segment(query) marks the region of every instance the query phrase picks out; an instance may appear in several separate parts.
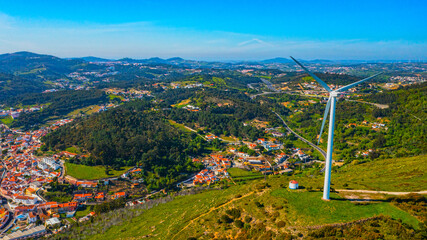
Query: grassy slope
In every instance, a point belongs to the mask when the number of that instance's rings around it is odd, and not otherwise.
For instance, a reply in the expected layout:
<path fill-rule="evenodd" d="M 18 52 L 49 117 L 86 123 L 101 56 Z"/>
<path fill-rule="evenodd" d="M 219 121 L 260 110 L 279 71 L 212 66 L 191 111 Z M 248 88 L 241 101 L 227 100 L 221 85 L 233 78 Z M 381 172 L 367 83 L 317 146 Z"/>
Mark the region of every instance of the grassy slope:
<path fill-rule="evenodd" d="M 333 172 L 331 177 L 332 187 L 336 189 L 345 189 L 343 188 L 389 191 L 418 191 L 427 190 L 427 155 L 421 155 L 421 156 L 392 159 L 383 159 L 356 165 L 351 164 L 340 168 L 337 172 Z M 313 187 L 315 189 L 323 186 L 323 175 L 319 175 L 314 177 L 297 177 L 298 181 L 300 181 L 302 185 Z M 343 185 L 348 183 L 348 188 Z"/>
<path fill-rule="evenodd" d="M 323 196 L 321 192 L 302 192 L 296 193 L 286 189 L 279 189 L 272 192 L 272 196 L 284 198 L 288 200 L 291 214 L 289 214 L 289 221 L 302 226 L 318 225 L 320 223 L 327 223 L 348 222 L 357 219 L 367 218 L 375 215 L 384 214 L 390 215 L 391 217 L 401 219 L 405 222 L 415 227 L 419 223 L 416 218 L 392 205 L 388 202 L 383 202 L 366 205 L 356 205 L 349 201 L 347 201 L 336 194 L 331 194 L 332 201 L 327 202 L 319 199 Z"/>
<path fill-rule="evenodd" d="M 233 199 L 236 191 L 243 194 L 249 192 L 249 186 L 241 185 L 221 191 L 213 190 L 199 194 L 182 197 L 179 197 L 168 203 L 157 206 L 155 209 L 150 210 L 138 217 L 122 223 L 122 225 L 112 227 L 107 230 L 105 234 L 93 236 L 89 239 L 100 239 L 104 240 L 109 239 L 117 239 L 135 237 L 146 235 L 153 235 L 157 239 L 171 239 L 193 219 L 202 214 L 209 211 L 209 209 L 214 208 Z M 181 237 L 186 235 L 184 230 Z M 216 221 L 215 217 L 210 221 Z"/>
<path fill-rule="evenodd" d="M 122 170 L 117 171 L 115 170 L 111 170 L 109 175 L 108 176 L 105 172 L 105 168 L 101 166 L 88 166 L 70 163 L 65 163 L 66 171 L 67 175 L 69 175 L 78 179 L 92 180 L 111 177 L 115 177 L 120 175 L 130 169 L 130 167 L 123 167 Z"/>
<path fill-rule="evenodd" d="M 238 168 L 231 168 L 227 170 L 231 177 L 235 180 L 247 180 L 259 178 L 262 178 L 263 176 L 262 174 L 258 172 L 254 172 L 248 171 Z"/>
<path fill-rule="evenodd" d="M 171 202 L 157 206 L 134 218 L 123 221 L 120 225 L 113 226 L 102 234 L 92 236 L 88 239 L 130 239 L 148 235 L 156 239 L 186 239 L 192 235 L 201 239 L 211 239 L 215 234 L 226 235 L 230 234 L 234 236 L 239 230 L 232 224 L 220 224 L 216 222 L 226 210 L 234 207 L 242 210 L 242 220 L 247 216 L 252 217 L 251 225 L 262 222 L 267 226 L 277 232 L 289 231 L 289 227 L 317 225 L 340 222 L 346 222 L 383 214 L 398 219 L 416 228 L 418 221 L 415 217 L 385 201 L 380 201 L 366 205 L 357 205 L 344 199 L 339 195 L 331 193 L 332 201 L 326 202 L 321 200 L 321 192 L 308 192 L 303 190 L 291 191 L 283 187 L 292 179 L 298 179 L 303 186 L 323 181 L 322 177 L 311 177 L 270 176 L 267 180 L 271 187 L 261 191 L 256 187 L 265 182 L 263 179 L 251 181 L 241 185 L 233 185 L 225 190 L 213 190 L 191 196 L 179 197 Z M 414 174 L 419 170 L 425 172 L 423 165 L 426 158 L 422 156 L 412 158 L 404 158 L 396 160 L 383 160 L 352 166 L 338 173 L 333 173 L 334 180 L 344 181 L 344 179 L 369 179 L 369 185 L 379 186 L 380 190 L 400 191 L 405 190 L 405 185 L 411 188 L 427 188 L 425 174 Z M 235 169 L 231 169 L 231 175 L 237 176 L 247 176 L 251 172 L 245 172 Z M 284 221 L 287 227 L 281 228 L 277 227 L 278 221 Z M 366 189 L 365 184 L 359 185 L 352 183 L 356 189 Z M 391 172 L 405 176 L 397 179 Z M 236 194 L 245 196 L 236 200 Z M 256 202 L 262 203 L 263 207 L 257 207 Z M 414 173 L 411 179 L 409 173 Z M 383 171 L 377 176 L 379 170 Z M 420 183 L 414 185 L 415 181 Z"/>

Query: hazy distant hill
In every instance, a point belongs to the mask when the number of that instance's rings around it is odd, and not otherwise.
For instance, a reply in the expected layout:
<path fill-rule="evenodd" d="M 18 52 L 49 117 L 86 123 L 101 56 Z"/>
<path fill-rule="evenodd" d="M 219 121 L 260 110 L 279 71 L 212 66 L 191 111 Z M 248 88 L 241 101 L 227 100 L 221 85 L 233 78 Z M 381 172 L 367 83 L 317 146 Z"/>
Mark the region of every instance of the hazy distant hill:
<path fill-rule="evenodd" d="M 86 57 L 78 58 L 74 58 L 78 60 L 79 59 L 89 62 L 109 62 L 114 61 L 116 60 L 101 58 L 92 56 L 88 56 Z"/>
<path fill-rule="evenodd" d="M 73 59 L 64 59 L 49 55 L 45 55 L 28 52 L 18 52 L 5 54 L 0 55 L 0 72 L 3 72 L 18 75 L 36 75 L 42 73 L 46 76 L 55 75 L 60 75 L 71 72 L 76 65 L 83 64 L 84 62 L 83 60 Z"/>
<path fill-rule="evenodd" d="M 293 61 L 287 58 L 278 57 L 276 58 L 263 60 L 260 62 L 268 64 L 273 63 L 290 63 Z"/>

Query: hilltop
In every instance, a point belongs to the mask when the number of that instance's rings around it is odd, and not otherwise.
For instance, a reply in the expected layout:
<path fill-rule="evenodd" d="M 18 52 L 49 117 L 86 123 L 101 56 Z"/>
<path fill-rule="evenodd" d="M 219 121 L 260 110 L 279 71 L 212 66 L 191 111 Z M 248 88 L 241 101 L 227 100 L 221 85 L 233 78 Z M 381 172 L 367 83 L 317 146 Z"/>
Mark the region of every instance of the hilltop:
<path fill-rule="evenodd" d="M 421 238 L 420 222 L 425 220 L 425 208 L 420 212 L 414 212 L 411 207 L 424 203 L 415 198 L 395 197 L 394 199 L 380 194 L 349 193 L 341 192 L 332 194 L 332 201 L 328 202 L 320 200 L 322 193 L 315 189 L 322 184 L 323 178 L 319 176 L 269 176 L 266 181 L 261 179 L 235 185 L 230 182 L 228 187 L 222 190 L 211 189 L 198 194 L 176 197 L 172 201 L 154 206 L 146 211 L 144 205 L 124 210 L 118 210 L 95 217 L 93 223 L 83 224 L 62 235 L 58 235 L 57 238 L 73 238 L 80 236 L 86 239 L 136 239 L 147 237 L 154 239 L 205 239 L 228 239 L 233 236 L 239 239 L 256 239 L 260 237 L 271 239 L 288 239 L 306 236 L 334 236 L 367 238 L 375 236 L 387 239 L 398 235 L 402 238 Z M 334 187 L 338 188 L 345 187 L 349 188 L 397 191 L 421 190 L 427 181 L 427 168 L 424 163 L 427 156 L 380 160 L 364 163 L 350 169 L 334 172 L 332 176 Z M 303 189 L 294 191 L 286 188 L 290 179 L 297 179 Z M 329 225 L 326 229 L 321 227 L 330 224 L 356 221 L 366 219 L 352 225 Z M 394 175 L 405 176 L 398 179 Z M 358 227 L 359 231 L 354 231 L 353 227 Z M 360 199 L 354 202 L 349 199 Z M 369 203 L 368 199 L 376 199 Z M 399 232 L 392 231 L 395 227 Z M 404 200 L 406 205 L 400 204 Z"/>

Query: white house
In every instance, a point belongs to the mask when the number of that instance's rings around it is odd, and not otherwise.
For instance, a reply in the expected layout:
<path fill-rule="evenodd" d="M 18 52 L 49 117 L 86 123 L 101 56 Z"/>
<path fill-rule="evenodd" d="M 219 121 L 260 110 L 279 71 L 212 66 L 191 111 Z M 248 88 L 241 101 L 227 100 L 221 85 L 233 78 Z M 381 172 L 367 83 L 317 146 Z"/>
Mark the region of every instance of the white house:
<path fill-rule="evenodd" d="M 298 182 L 294 180 L 291 180 L 289 183 L 289 188 L 294 190 L 297 189 L 298 189 L 299 185 L 298 187 Z"/>

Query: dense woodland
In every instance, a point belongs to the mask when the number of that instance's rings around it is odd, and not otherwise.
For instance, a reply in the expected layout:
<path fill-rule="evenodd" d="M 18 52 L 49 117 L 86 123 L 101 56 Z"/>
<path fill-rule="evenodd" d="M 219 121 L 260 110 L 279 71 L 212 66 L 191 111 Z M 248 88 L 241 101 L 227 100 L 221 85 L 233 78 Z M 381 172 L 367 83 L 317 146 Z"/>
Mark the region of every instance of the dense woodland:
<path fill-rule="evenodd" d="M 273 125 L 279 125 L 277 117 L 273 114 L 268 106 L 261 106 L 257 103 L 253 101 L 246 95 L 236 90 L 221 91 L 221 90 L 208 88 L 203 90 L 193 91 L 189 89 L 166 92 L 161 95 L 164 104 L 169 104 L 179 102 L 188 98 L 191 104 L 198 105 L 202 111 L 194 112 L 179 108 L 172 108 L 168 111 L 165 111 L 167 118 L 194 128 L 202 128 L 207 132 L 217 135 L 233 136 L 242 139 L 255 140 L 263 135 L 263 132 L 255 127 L 248 124 L 246 127 L 243 123 L 256 119 L 263 121 L 269 121 Z"/>
<path fill-rule="evenodd" d="M 0 103 L 6 101 L 10 98 L 16 96 L 29 93 L 35 93 L 43 91 L 46 87 L 42 82 L 38 81 L 25 77 L 17 76 L 11 74 L 1 73 L 0 71 Z"/>
<path fill-rule="evenodd" d="M 380 110 L 377 109 L 373 111 L 374 117 L 389 117 L 391 121 L 389 122 L 390 127 L 386 135 L 384 136 L 385 140 L 383 146 L 387 152 L 391 151 L 394 156 L 398 157 L 423 154 L 427 153 L 427 147 L 426 142 L 427 130 L 424 122 L 427 118 L 427 112 L 426 108 L 427 100 L 427 83 L 420 84 L 412 85 L 402 89 L 369 95 L 366 100 L 389 105 L 390 109 Z"/>
<path fill-rule="evenodd" d="M 193 164 L 187 156 L 200 154 L 204 149 L 203 139 L 194 134 L 184 133 L 170 125 L 160 112 L 151 110 L 154 106 L 146 101 L 134 101 L 108 111 L 93 115 L 86 119 L 78 120 L 71 124 L 61 128 L 47 136 L 43 140 L 48 148 L 54 150 L 63 150 L 70 146 L 77 146 L 91 153 L 91 157 L 75 162 L 87 165 L 102 165 L 117 168 L 121 166 L 140 166 L 144 168 L 149 188 L 156 188 L 169 186 L 180 178 L 179 174 L 198 170 L 202 166 Z"/>
<path fill-rule="evenodd" d="M 49 119 L 66 115 L 74 110 L 96 104 L 102 104 L 108 101 L 107 95 L 103 91 L 97 90 L 79 91 L 69 90 L 71 91 L 66 91 L 44 94 L 36 94 L 32 95 L 27 98 L 23 97 L 21 103 L 36 104 L 50 103 L 40 111 L 31 112 L 22 114 L 12 123 L 12 127 L 21 127 L 24 129 L 28 129 L 39 124 L 44 123 Z M 15 101 L 14 98 L 9 101 Z"/>

